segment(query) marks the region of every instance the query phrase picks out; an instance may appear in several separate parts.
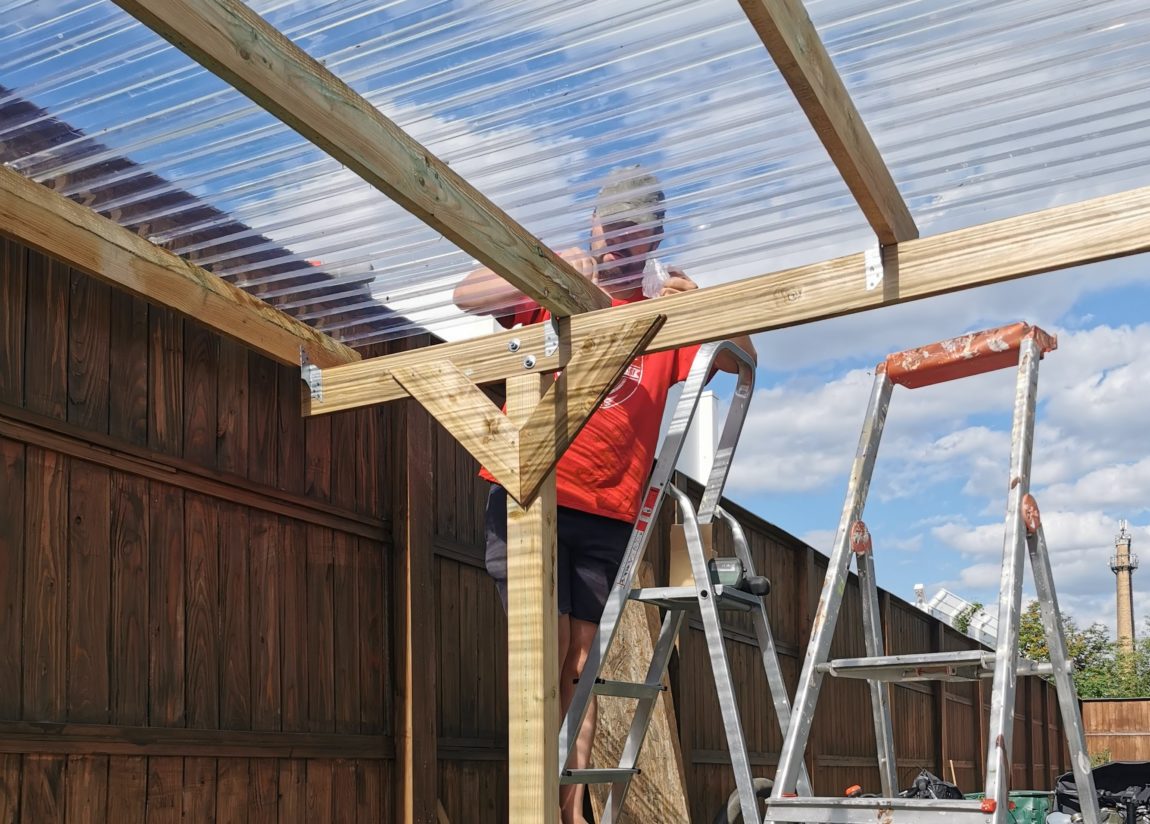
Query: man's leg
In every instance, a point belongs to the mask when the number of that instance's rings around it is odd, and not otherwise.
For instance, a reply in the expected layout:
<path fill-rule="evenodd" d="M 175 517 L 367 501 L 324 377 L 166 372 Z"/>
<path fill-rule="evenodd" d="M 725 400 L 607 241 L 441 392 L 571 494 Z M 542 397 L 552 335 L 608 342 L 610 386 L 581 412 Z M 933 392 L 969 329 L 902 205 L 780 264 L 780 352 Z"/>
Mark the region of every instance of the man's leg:
<path fill-rule="evenodd" d="M 570 618 L 569 641 L 566 658 L 562 660 L 560 670 L 563 710 L 566 715 L 574 690 L 575 682 L 581 675 L 598 628 L 597 624 L 575 618 Z M 592 697 L 583 723 L 578 733 L 575 748 L 567 767 L 575 769 L 588 767 L 595 733 L 597 710 L 596 699 Z M 583 824 L 584 784 L 561 786 L 560 800 L 563 824 Z"/>

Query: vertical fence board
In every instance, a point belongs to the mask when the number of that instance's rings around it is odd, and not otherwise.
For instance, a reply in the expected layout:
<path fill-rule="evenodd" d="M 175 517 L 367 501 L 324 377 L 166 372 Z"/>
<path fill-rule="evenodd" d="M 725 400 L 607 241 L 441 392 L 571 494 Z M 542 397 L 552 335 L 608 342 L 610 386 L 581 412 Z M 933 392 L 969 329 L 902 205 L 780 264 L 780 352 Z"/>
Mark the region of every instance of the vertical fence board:
<path fill-rule="evenodd" d="M 219 368 L 217 374 L 217 466 L 221 471 L 242 476 L 246 475 L 248 466 L 249 400 L 248 351 L 241 345 L 228 339 L 221 339 L 219 345 Z"/>
<path fill-rule="evenodd" d="M 107 431 L 109 420 L 110 388 L 109 379 L 110 287 L 79 273 L 72 273 L 71 278 L 68 373 L 68 421 L 80 427 L 102 433 Z"/>
<path fill-rule="evenodd" d="M 148 442 L 149 361 L 150 341 L 148 305 L 140 299 L 119 291 L 112 291 L 110 298 L 110 360 L 109 434 L 134 446 L 146 446 Z"/>
<path fill-rule="evenodd" d="M 183 760 L 182 796 L 181 800 L 183 820 L 189 822 L 200 822 L 207 824 L 215 821 L 215 812 L 217 791 L 216 758 L 190 757 Z"/>
<path fill-rule="evenodd" d="M 300 731 L 308 729 L 308 638 L 309 614 L 307 579 L 307 527 L 295 521 L 282 520 L 281 527 L 284 538 L 281 556 L 283 587 L 282 613 L 282 675 L 281 688 L 283 729 L 287 731 Z"/>
<path fill-rule="evenodd" d="M 114 723 L 141 725 L 147 723 L 148 679 L 148 596 L 149 588 L 148 561 L 149 529 L 147 481 L 115 471 L 111 477 L 110 516 L 112 570 L 110 632 L 110 690 L 111 718 Z"/>
<path fill-rule="evenodd" d="M 148 443 L 150 448 L 169 455 L 180 455 L 182 451 L 183 417 L 183 321 L 175 312 L 154 307 L 149 307 Z"/>
<path fill-rule="evenodd" d="M 25 500 L 25 448 L 23 444 L 0 437 L 0 486 L 5 492 L 0 498 L 0 718 L 15 719 L 21 716 L 23 631 Z"/>
<path fill-rule="evenodd" d="M 278 365 L 276 416 L 277 423 L 278 471 L 276 484 L 280 488 L 295 493 L 302 493 L 306 485 L 304 434 L 305 425 L 301 410 L 301 389 L 304 385 L 300 379 L 299 369 Z M 350 454 L 346 459 L 351 460 Z"/>
<path fill-rule="evenodd" d="M 220 588 L 219 617 L 221 633 L 219 674 L 221 679 L 220 702 L 220 725 L 228 729 L 250 729 L 252 724 L 251 685 L 251 579 L 249 575 L 249 559 L 253 551 L 252 529 L 256 514 L 239 507 L 223 505 L 219 507 L 221 517 L 219 551 Z"/>
<path fill-rule="evenodd" d="M 68 359 L 68 329 L 70 278 L 68 267 L 58 262 L 49 260 L 34 251 L 28 256 L 27 307 L 26 327 L 30 336 L 34 335 L 36 345 L 24 347 L 25 405 L 30 411 L 62 421 L 67 417 Z"/>
<path fill-rule="evenodd" d="M 65 709 L 67 624 L 67 497 L 68 459 L 58 454 L 31 446 L 27 452 L 24 621 L 24 717 L 30 720 L 62 721 Z M 48 763 L 38 761 L 35 769 L 43 771 L 45 780 L 55 774 Z"/>
<path fill-rule="evenodd" d="M 185 458 L 205 467 L 215 469 L 217 465 L 217 435 L 219 428 L 217 400 L 219 362 L 219 338 L 197 323 L 189 321 L 184 324 L 184 347 L 183 454 Z"/>
<path fill-rule="evenodd" d="M 248 424 L 248 457 L 247 478 L 254 482 L 270 486 L 275 484 L 277 472 L 276 427 L 276 365 L 264 357 L 250 351 L 248 361 L 248 373 L 250 382 Z"/>
<path fill-rule="evenodd" d="M 68 600 L 69 619 L 68 623 L 69 635 L 68 720 L 81 722 L 106 723 L 109 719 L 109 630 L 111 561 L 109 548 L 110 526 L 110 470 L 80 461 L 72 461 L 69 486 L 69 579 L 71 583 Z"/>
<path fill-rule="evenodd" d="M 345 534 L 335 534 L 333 548 L 334 701 L 335 725 L 336 732 L 358 732 L 360 719 L 359 642 L 359 609 L 356 573 L 356 543 L 353 537 Z"/>
<path fill-rule="evenodd" d="M 264 513 L 252 513 L 247 522 L 251 554 L 250 577 L 251 584 L 250 597 L 251 724 L 254 729 L 267 730 L 279 730 L 282 723 L 281 679 L 281 611 L 283 607 L 283 568 L 279 561 L 284 549 L 281 540 L 280 521 L 274 516 Z"/>
<path fill-rule="evenodd" d="M 0 754 L 0 824 L 14 824 L 21 820 L 20 795 L 22 780 L 22 770 L 23 756 L 16 754 Z"/>
<path fill-rule="evenodd" d="M 218 770 L 218 795 L 216 824 L 248 824 L 249 792 L 249 763 L 248 759 L 232 758 L 220 758 Z"/>
<path fill-rule="evenodd" d="M 334 683 L 334 648 L 333 561 L 332 535 L 328 530 L 310 526 L 307 531 L 306 575 L 307 579 L 307 640 L 308 728 L 313 731 L 333 731 L 335 726 Z M 310 787 L 312 779 L 309 766 L 308 781 Z M 327 779 L 330 785 L 330 769 Z"/>
<path fill-rule="evenodd" d="M 248 798 L 248 824 L 276 824 L 279 810 L 279 773 L 276 758 L 262 758 L 250 760 L 250 788 Z"/>
<path fill-rule="evenodd" d="M 360 731 L 366 733 L 383 733 L 391 716 L 388 698 L 390 691 L 385 689 L 385 672 L 390 660 L 387 627 L 391 611 L 383 575 L 383 564 L 381 548 L 366 539 L 359 539 L 357 552 L 355 577 L 358 588 L 359 616 L 359 637 L 360 641 L 358 679 L 360 686 Z"/>
<path fill-rule="evenodd" d="M 208 498 L 189 492 L 185 498 L 186 608 L 187 653 L 186 664 L 186 710 L 188 726 L 209 729 L 217 727 L 220 721 L 219 704 L 220 691 L 219 644 L 220 580 L 218 511 Z"/>
<path fill-rule="evenodd" d="M 185 722 L 185 674 L 184 501 L 182 491 L 164 484 L 149 482 L 150 549 L 149 564 L 149 652 L 150 660 L 149 719 L 152 724 L 162 726 L 183 726 Z M 154 759 L 149 766 L 149 822 L 153 815 L 151 796 L 153 783 L 165 790 L 172 779 L 171 766 L 164 759 Z M 167 808 L 162 805 L 155 813 L 164 820 Z M 178 817 L 179 805 L 173 802 Z"/>
<path fill-rule="evenodd" d="M 108 765 L 109 761 L 108 756 L 71 756 L 67 758 L 66 777 L 66 800 L 65 807 L 69 824 L 104 824 L 107 820 Z M 118 820 L 108 824 L 121 824 Z"/>
<path fill-rule="evenodd" d="M 16 406 L 24 405 L 24 360 L 26 333 L 25 323 L 27 304 L 26 248 L 15 242 L 0 236 L 0 401 Z"/>
<path fill-rule="evenodd" d="M 148 760 L 148 768 L 146 792 L 146 816 L 147 824 L 179 824 L 182 818 L 183 794 L 183 759 L 175 757 L 153 757 Z"/>
<path fill-rule="evenodd" d="M 64 824 L 66 817 L 65 775 L 66 771 L 66 760 L 65 756 L 32 754 L 24 755 L 21 795 L 21 807 L 24 820 L 38 824 Z"/>
<path fill-rule="evenodd" d="M 146 812 L 146 796 L 148 776 L 146 758 L 134 756 L 128 757 L 113 756 L 109 758 L 107 806 L 107 817 L 109 824 L 144 824 Z"/>

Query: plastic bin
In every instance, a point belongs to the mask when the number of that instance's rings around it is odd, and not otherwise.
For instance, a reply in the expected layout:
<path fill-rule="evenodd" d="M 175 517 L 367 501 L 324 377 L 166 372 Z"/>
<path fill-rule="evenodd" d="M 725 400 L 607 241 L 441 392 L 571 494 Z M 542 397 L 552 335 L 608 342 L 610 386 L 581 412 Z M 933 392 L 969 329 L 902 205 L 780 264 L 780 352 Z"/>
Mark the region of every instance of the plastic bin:
<path fill-rule="evenodd" d="M 1024 790 L 1010 792 L 1008 798 L 1015 805 L 1010 820 L 1014 824 L 1043 824 L 1053 805 L 1053 793 L 1049 791 Z M 985 797 L 983 793 L 972 793 L 963 795 L 967 799 L 980 800 Z"/>

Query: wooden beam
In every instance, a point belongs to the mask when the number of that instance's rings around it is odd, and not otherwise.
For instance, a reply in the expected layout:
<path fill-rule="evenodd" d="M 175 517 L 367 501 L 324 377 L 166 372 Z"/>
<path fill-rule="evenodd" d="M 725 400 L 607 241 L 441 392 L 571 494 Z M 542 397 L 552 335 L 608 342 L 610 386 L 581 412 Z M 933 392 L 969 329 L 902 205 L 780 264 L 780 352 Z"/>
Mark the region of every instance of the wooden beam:
<path fill-rule="evenodd" d="M 395 422 L 391 454 L 398 456 L 392 481 L 394 509 L 392 521 L 395 526 L 394 581 L 397 605 L 393 612 L 398 671 L 395 676 L 396 784 L 394 814 L 385 818 L 409 824 L 435 824 L 438 799 L 437 673 L 436 636 L 435 622 L 426 619 L 436 611 L 435 556 L 434 422 L 416 400 L 403 405 Z"/>
<path fill-rule="evenodd" d="M 609 297 L 338 78 L 239 0 L 115 0 L 116 4 L 304 136 L 424 222 L 558 316 L 610 306 Z"/>
<path fill-rule="evenodd" d="M 508 608 L 509 822 L 554 822 L 558 812 L 558 742 L 559 720 L 557 581 L 555 567 L 556 545 L 556 500 L 555 473 L 551 471 L 531 506 L 525 510 L 508 498 Z M 525 422 L 552 381 L 552 377 L 527 374 L 507 380 L 508 414 L 516 426 Z"/>
<path fill-rule="evenodd" d="M 51 256 L 106 283 L 162 306 L 169 307 L 216 331 L 282 363 L 299 366 L 301 345 L 313 362 L 323 368 L 361 360 L 357 352 L 268 305 L 218 277 L 166 251 L 92 211 L 0 165 L 0 232 Z"/>
<path fill-rule="evenodd" d="M 918 237 L 918 231 L 910 212 L 804 7 L 801 0 L 740 0 L 740 4 L 791 89 L 863 212 L 883 244 L 893 244 Z"/>
<path fill-rule="evenodd" d="M 634 303 L 571 318 L 572 348 L 627 321 L 664 315 L 668 318 L 646 349 L 656 351 L 811 322 L 1037 274 L 1150 251 L 1150 191 L 1148 187 L 907 242 L 885 251 L 886 278 L 880 288 L 866 289 L 864 254 L 857 254 L 673 296 Z M 544 356 L 544 327 L 540 324 L 480 338 L 323 370 L 324 400 L 305 404 L 305 414 L 314 415 L 388 401 L 406 394 L 392 376 L 392 370 L 449 359 L 460 365 L 475 383 L 493 382 L 523 372 L 523 353 L 537 353 L 536 370 L 559 369 L 559 358 Z M 513 355 L 507 348 L 510 341 L 519 340 L 519 351 Z"/>

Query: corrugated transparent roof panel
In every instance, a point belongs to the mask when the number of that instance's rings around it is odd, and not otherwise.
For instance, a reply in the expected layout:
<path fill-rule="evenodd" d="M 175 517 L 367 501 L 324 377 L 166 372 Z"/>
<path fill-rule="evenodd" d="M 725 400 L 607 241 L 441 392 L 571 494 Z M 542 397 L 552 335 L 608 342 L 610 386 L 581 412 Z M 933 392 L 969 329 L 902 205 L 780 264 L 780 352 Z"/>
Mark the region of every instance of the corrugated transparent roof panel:
<path fill-rule="evenodd" d="M 533 0 L 262 1 L 253 7 L 556 250 L 586 245 L 590 211 L 599 182 L 612 168 L 637 162 L 659 176 L 667 196 L 667 236 L 659 255 L 705 285 L 856 251 L 874 243 L 871 232 L 737 4 L 728 0 L 591 0 L 573 5 Z M 451 337 L 475 332 L 451 305 L 450 290 L 475 263 L 459 250 L 106 0 L 0 1 L 0 159 L 18 171 L 85 203 L 354 346 L 430 329 Z M 813 0 L 807 6 L 925 235 L 1150 183 L 1146 128 L 1150 14 L 1143 0 L 1097 0 L 1091 3 L 1021 0 Z"/>

